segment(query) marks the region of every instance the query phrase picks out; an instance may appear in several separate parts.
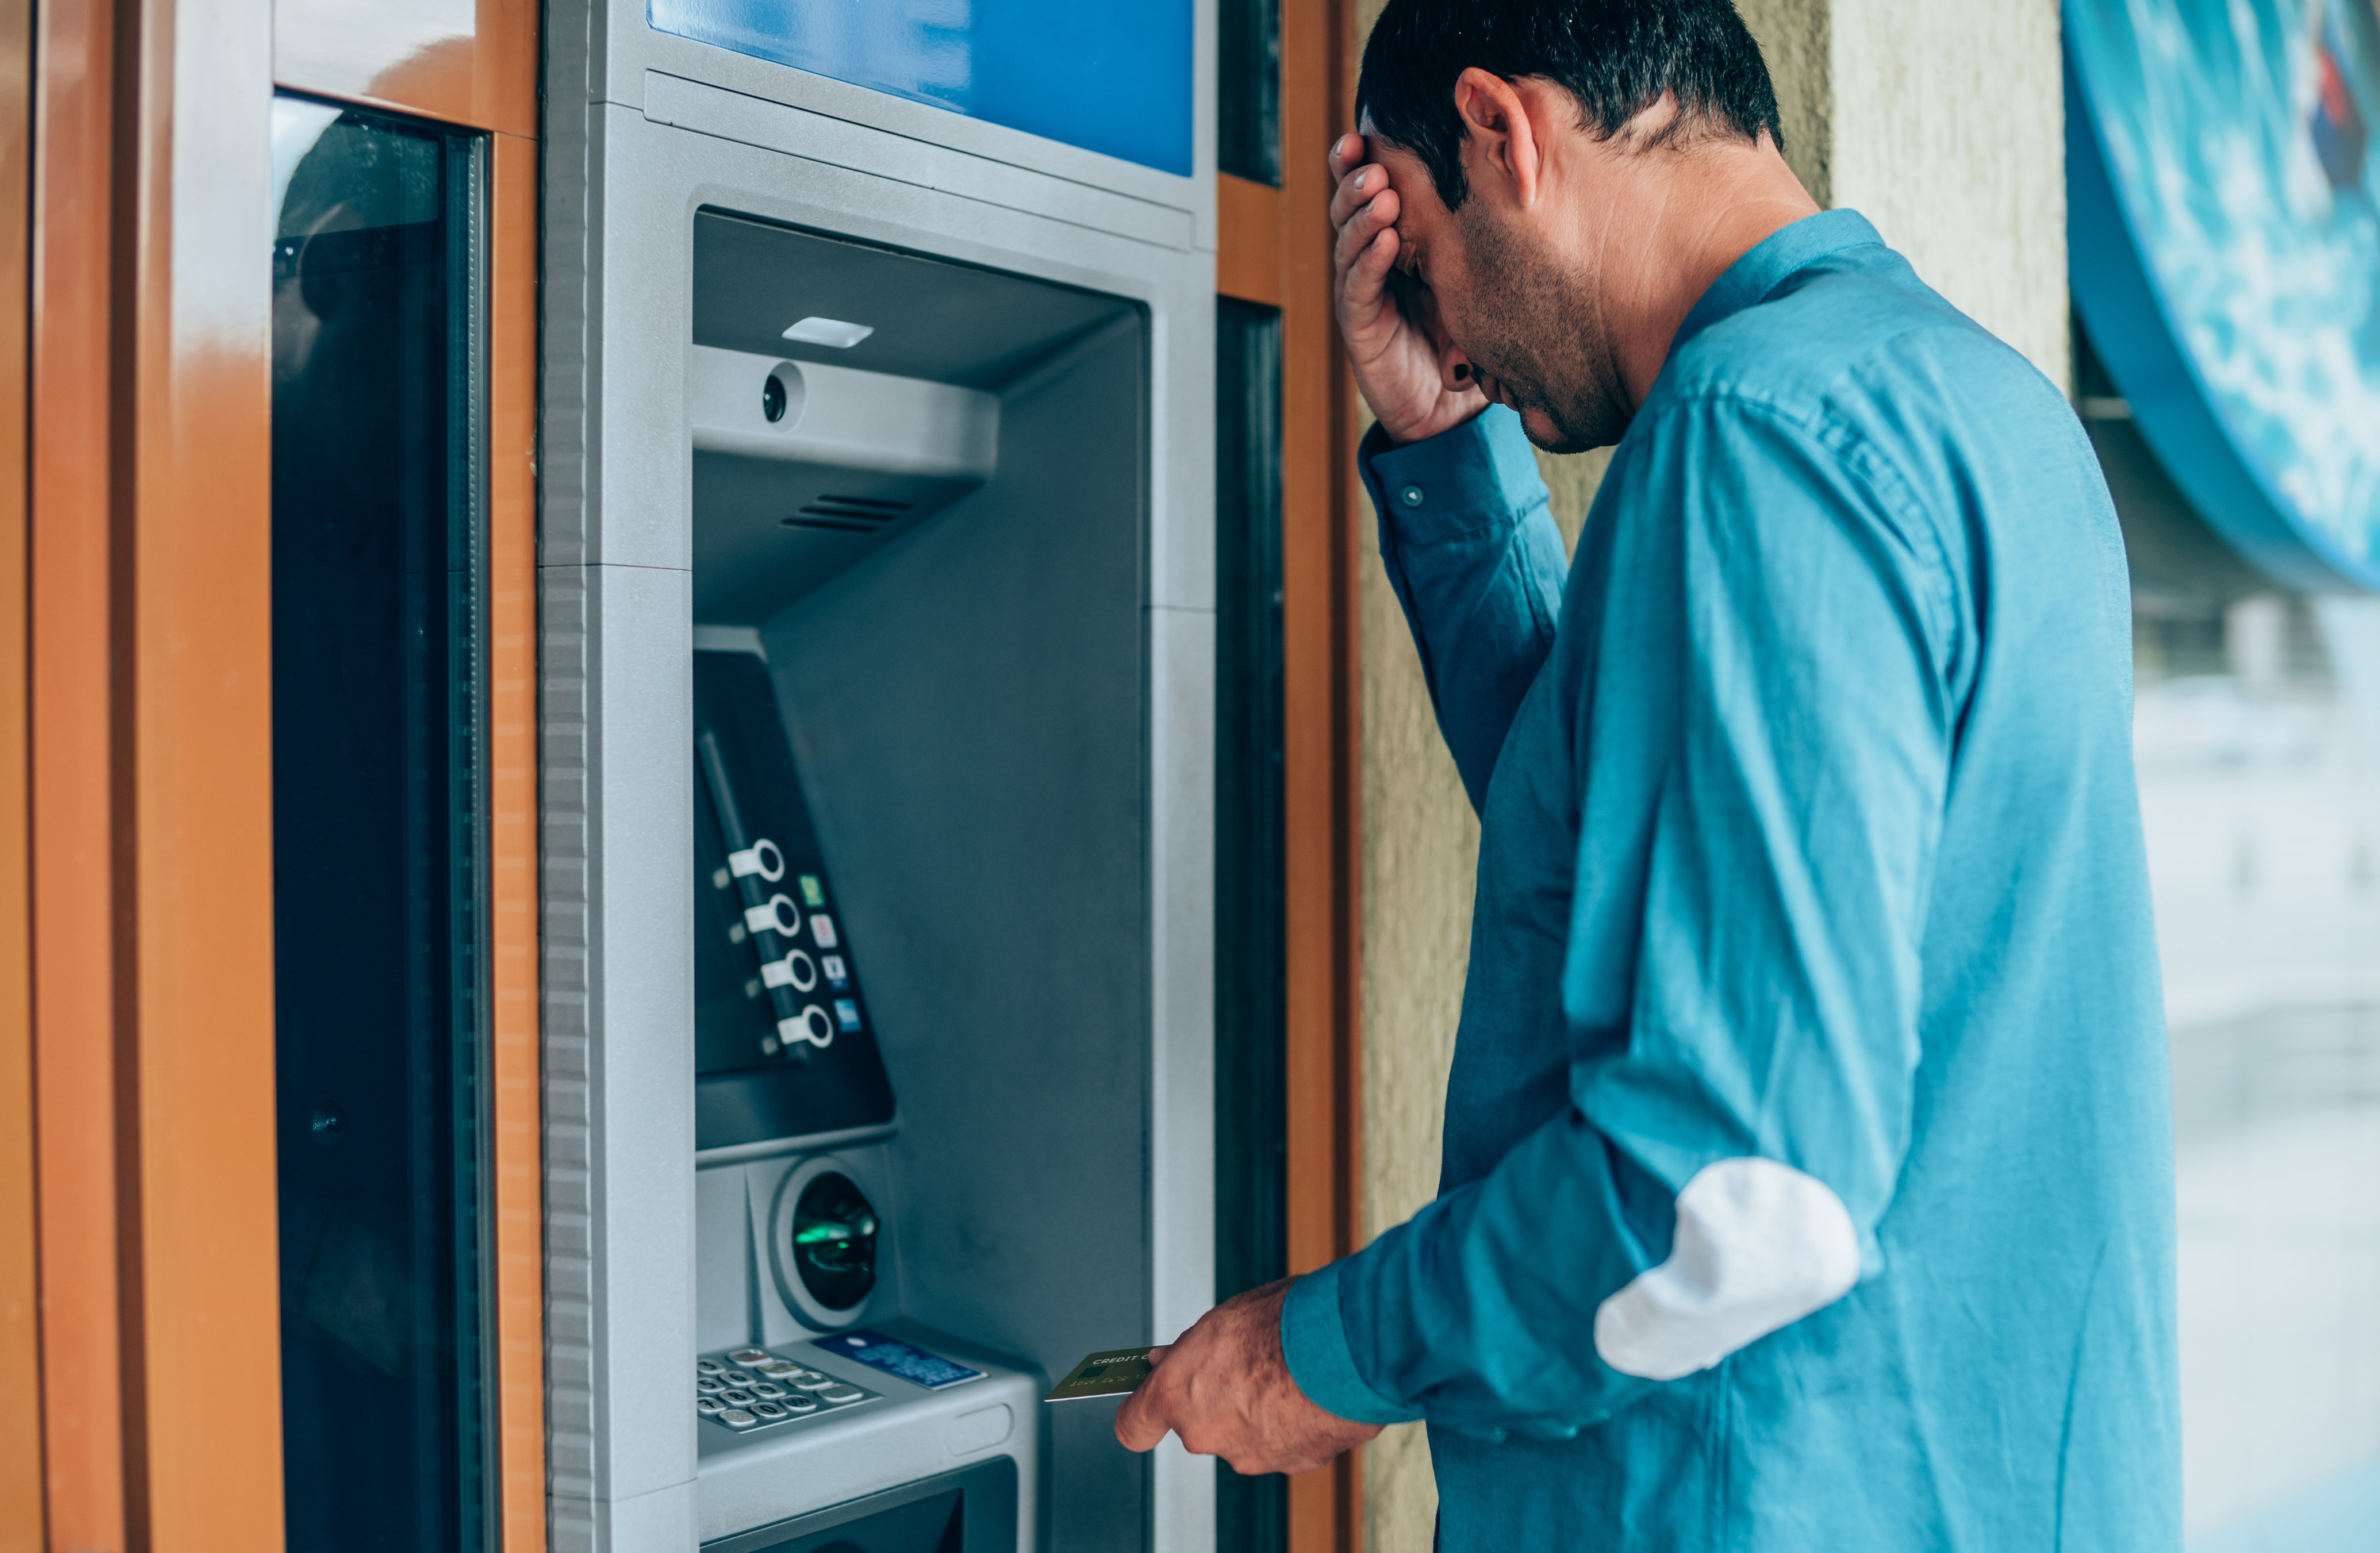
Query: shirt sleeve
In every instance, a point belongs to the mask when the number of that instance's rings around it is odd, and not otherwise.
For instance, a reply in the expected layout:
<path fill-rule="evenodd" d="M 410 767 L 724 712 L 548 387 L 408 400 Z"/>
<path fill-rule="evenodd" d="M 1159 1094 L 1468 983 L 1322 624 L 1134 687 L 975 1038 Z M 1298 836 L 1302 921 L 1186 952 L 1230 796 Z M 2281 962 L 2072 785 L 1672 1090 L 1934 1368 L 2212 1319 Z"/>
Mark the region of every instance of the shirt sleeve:
<path fill-rule="evenodd" d="M 1380 554 L 1416 643 L 1439 725 L 1475 811 L 1518 706 L 1547 656 L 1554 636 L 1566 568 L 1563 543 L 1548 514 L 1548 498 L 1517 414 L 1493 406 L 1468 422 L 1424 441 L 1398 447 L 1375 424 L 1359 448 L 1359 468 L 1378 516 Z"/>
<path fill-rule="evenodd" d="M 1686 1376 L 1834 1302 L 1882 1266 L 1876 1236 L 1908 1143 L 1916 1063 L 1924 902 L 1946 802 L 1952 711 L 1947 567 L 1930 529 L 1888 496 L 1898 487 L 1859 450 L 1744 406 L 1685 404 L 1634 430 L 1607 479 L 1632 483 L 1599 556 L 1612 580 L 1591 656 L 1566 641 L 1553 665 L 1573 725 L 1580 853 L 1562 972 L 1571 1102 L 1475 1179 L 1291 1290 L 1281 1328 L 1292 1376 L 1318 1405 L 1359 1422 L 1415 1419 L 1484 1435 L 1572 1436 L 1649 1388 Z"/>

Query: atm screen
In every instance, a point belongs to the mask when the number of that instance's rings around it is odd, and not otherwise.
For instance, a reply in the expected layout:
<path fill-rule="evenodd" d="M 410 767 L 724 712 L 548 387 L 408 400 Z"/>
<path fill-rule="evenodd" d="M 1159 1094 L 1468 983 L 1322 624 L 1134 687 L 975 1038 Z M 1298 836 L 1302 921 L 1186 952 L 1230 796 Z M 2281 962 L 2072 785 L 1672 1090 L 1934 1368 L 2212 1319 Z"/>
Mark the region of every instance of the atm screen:
<path fill-rule="evenodd" d="M 695 1063 L 698 1080 L 698 1147 L 705 1148 L 849 1131 L 891 1122 L 895 1108 L 859 978 L 857 958 L 810 820 L 766 662 L 747 652 L 698 652 L 695 655 Z"/>

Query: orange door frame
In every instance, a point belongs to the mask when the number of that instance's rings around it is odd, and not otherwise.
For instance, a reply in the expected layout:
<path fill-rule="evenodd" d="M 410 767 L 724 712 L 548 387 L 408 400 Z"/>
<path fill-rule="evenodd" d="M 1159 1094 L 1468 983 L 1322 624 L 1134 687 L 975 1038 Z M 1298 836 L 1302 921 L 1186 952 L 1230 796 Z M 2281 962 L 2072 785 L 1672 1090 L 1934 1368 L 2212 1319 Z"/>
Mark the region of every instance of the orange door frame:
<path fill-rule="evenodd" d="M 0 1548 L 268 1552 L 282 1546 L 273 1128 L 270 642 L 270 319 L 261 234 L 271 230 L 268 115 L 275 83 L 491 131 L 488 682 L 492 971 L 492 1227 L 502 1529 L 509 1553 L 540 1553 L 544 1543 L 541 1198 L 535 933 L 534 452 L 538 7 L 522 0 L 480 0 L 475 30 L 388 61 L 358 57 L 354 18 L 394 0 L 0 0 L 0 197 L 30 213 L 28 244 L 0 263 Z"/>
<path fill-rule="evenodd" d="M 1346 122 L 1354 20 L 1346 0 L 1282 0 L 1280 19 L 1281 187 L 1219 176 L 1218 291 L 1280 310 L 1281 325 L 1281 459 L 1286 883 L 1288 1264 L 1293 1274 L 1309 1271 L 1354 1249 L 1360 1234 L 1358 730 L 1356 566 L 1360 554 L 1354 495 L 1354 392 L 1331 315 L 1326 150 L 1330 136 Z M 1289 1521 L 1292 1553 L 1355 1553 L 1362 1544 L 1361 1454 L 1349 1452 L 1326 1469 L 1290 1480 Z"/>
<path fill-rule="evenodd" d="M 30 231 L 19 223 L 0 248 L 0 1553 L 40 1553 L 44 1542 L 42 1477 L 39 1295 L 35 1254 L 37 1229 L 29 922 L 29 830 L 26 821 L 26 527 L 29 495 Z M 0 209 L 30 210 L 33 16 L 30 0 L 0 0 Z"/>
<path fill-rule="evenodd" d="M 115 698 L 108 665 L 115 648 L 109 608 L 116 464 L 110 383 L 115 292 L 115 8 L 88 0 L 60 0 L 38 8 L 32 141 L 29 596 L 11 599 L 29 612 L 28 756 L 31 974 L 44 1493 L 51 1547 L 124 1548 L 128 1529 L 121 1285 L 120 1156 L 116 1001 Z"/>
<path fill-rule="evenodd" d="M 277 1547 L 280 1518 L 272 1119 L 271 885 L 266 575 L 269 538 L 268 321 L 257 250 L 270 185 L 261 153 L 270 76 L 266 17 L 232 0 L 55 0 L 37 10 L 32 141 L 29 572 L 6 593 L 29 653 L 12 737 L 29 789 L 31 1010 L 44 1520 L 51 1547 Z"/>

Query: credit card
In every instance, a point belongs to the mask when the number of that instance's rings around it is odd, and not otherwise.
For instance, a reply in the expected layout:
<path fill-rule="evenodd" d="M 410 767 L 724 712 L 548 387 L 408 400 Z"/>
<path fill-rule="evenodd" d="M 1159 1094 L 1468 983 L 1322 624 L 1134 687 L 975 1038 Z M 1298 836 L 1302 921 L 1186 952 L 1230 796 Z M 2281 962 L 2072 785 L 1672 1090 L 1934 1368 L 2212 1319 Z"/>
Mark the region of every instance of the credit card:
<path fill-rule="evenodd" d="M 1088 1355 L 1044 1398 L 1050 1402 L 1130 1394 L 1151 1372 L 1150 1349 L 1098 1351 Z"/>

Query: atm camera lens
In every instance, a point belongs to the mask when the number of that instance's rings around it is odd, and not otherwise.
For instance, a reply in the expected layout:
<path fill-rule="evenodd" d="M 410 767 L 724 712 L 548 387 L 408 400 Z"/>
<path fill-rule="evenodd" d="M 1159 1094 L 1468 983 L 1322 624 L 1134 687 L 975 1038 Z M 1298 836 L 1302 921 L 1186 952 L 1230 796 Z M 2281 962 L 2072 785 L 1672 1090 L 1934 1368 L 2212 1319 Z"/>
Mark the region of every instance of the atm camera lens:
<path fill-rule="evenodd" d="M 801 1280 L 810 1294 L 830 1310 L 850 1309 L 865 1299 L 874 1284 L 879 1222 L 869 1201 L 845 1175 L 828 1171 L 808 1183 L 796 1202 L 793 1228 L 795 1259 Z"/>
<path fill-rule="evenodd" d="M 787 407 L 787 393 L 782 379 L 773 373 L 766 379 L 762 392 L 762 409 L 767 421 L 772 423 L 782 421 Z"/>

